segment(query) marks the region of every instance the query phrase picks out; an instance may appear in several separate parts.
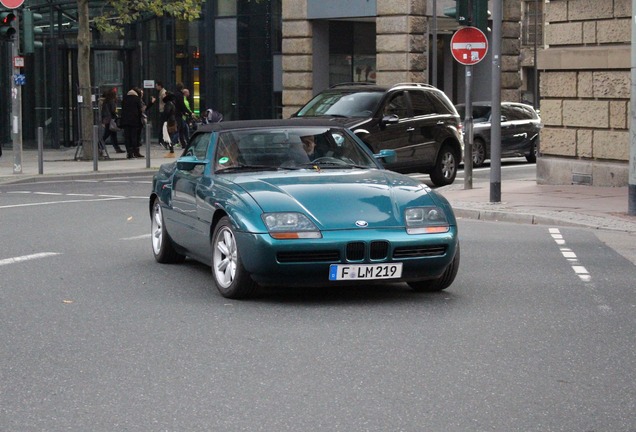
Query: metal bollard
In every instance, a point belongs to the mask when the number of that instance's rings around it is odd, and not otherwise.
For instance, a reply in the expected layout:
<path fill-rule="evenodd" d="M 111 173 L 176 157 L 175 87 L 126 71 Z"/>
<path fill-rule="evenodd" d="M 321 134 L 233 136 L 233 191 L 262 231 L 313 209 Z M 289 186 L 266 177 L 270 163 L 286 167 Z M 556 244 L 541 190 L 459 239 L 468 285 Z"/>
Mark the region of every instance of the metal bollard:
<path fill-rule="evenodd" d="M 99 126 L 95 125 L 93 127 L 93 140 L 92 144 L 93 148 L 93 171 L 98 171 L 98 159 L 99 155 L 98 146 L 99 134 L 98 136 Z"/>
<path fill-rule="evenodd" d="M 149 122 L 146 124 L 145 131 L 146 153 L 146 168 L 150 168 L 150 160 L 151 142 L 151 138 L 152 124 L 153 123 Z"/>
<path fill-rule="evenodd" d="M 44 134 L 43 127 L 38 127 L 37 131 L 38 153 L 38 172 L 40 175 L 43 174 L 43 146 Z"/>

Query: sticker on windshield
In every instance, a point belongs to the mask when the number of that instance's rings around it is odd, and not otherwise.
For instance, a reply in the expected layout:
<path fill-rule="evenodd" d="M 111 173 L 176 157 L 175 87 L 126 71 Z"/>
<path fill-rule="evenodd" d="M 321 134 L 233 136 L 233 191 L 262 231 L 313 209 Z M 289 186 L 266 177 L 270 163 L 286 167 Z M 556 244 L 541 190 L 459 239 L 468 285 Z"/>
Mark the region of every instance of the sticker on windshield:
<path fill-rule="evenodd" d="M 227 157 L 223 157 L 221 158 L 220 158 L 218 162 L 220 163 L 218 164 L 227 164 L 229 162 L 229 158 Z"/>

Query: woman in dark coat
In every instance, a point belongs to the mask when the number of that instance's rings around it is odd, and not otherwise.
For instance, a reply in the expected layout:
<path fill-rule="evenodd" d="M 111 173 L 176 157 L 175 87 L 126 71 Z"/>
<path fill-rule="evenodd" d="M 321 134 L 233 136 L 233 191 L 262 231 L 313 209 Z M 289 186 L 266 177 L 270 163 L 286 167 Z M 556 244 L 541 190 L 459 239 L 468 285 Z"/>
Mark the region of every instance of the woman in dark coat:
<path fill-rule="evenodd" d="M 109 137 L 116 153 L 123 153 L 124 151 L 120 148 L 117 137 L 117 131 L 110 128 L 111 120 L 116 118 L 116 111 L 117 107 L 116 103 L 117 95 L 116 89 L 112 89 L 108 90 L 104 93 L 101 111 L 101 118 L 104 129 L 104 133 L 102 139 L 104 146 Z"/>
<path fill-rule="evenodd" d="M 161 116 L 162 130 L 165 122 L 170 141 L 165 143 L 172 154 L 174 151 L 174 144 L 178 142 L 179 138 L 176 116 L 175 97 L 173 93 L 167 92 L 163 100 L 164 105 L 164 109 Z"/>
<path fill-rule="evenodd" d="M 138 142 L 140 133 L 143 126 L 143 111 L 144 106 L 140 94 L 134 89 L 130 89 L 122 101 L 121 118 L 121 126 L 124 130 L 125 143 L 128 159 L 145 157 L 139 151 Z"/>

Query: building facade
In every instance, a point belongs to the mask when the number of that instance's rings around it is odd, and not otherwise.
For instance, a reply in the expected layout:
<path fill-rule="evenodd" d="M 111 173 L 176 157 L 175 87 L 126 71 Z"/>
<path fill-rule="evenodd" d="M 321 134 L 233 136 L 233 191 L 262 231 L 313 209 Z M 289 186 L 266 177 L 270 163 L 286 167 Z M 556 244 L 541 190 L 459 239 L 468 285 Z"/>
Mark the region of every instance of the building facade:
<path fill-rule="evenodd" d="M 545 48 L 539 52 L 538 63 L 540 74 L 541 116 L 545 125 L 541 135 L 540 156 L 537 162 L 537 178 L 539 183 L 564 184 L 576 183 L 603 186 L 623 186 L 628 184 L 630 143 L 629 130 L 630 122 L 629 103 L 630 99 L 631 25 L 631 0 L 551 0 L 545 3 Z"/>

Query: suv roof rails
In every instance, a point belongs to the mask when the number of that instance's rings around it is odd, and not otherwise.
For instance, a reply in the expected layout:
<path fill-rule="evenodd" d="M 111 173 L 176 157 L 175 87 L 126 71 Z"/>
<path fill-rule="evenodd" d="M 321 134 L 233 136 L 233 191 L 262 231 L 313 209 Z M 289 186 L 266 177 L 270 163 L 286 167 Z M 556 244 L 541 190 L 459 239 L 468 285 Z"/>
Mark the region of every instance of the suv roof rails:
<path fill-rule="evenodd" d="M 341 82 L 343 83 L 338 83 L 331 86 L 329 87 L 332 88 L 343 86 L 352 86 L 356 85 L 365 86 L 373 86 L 377 85 L 376 83 L 368 82 Z"/>
<path fill-rule="evenodd" d="M 425 83 L 405 82 L 401 83 L 397 83 L 392 86 L 392 87 L 403 86 L 414 86 L 418 87 L 435 88 L 433 85 Z"/>

